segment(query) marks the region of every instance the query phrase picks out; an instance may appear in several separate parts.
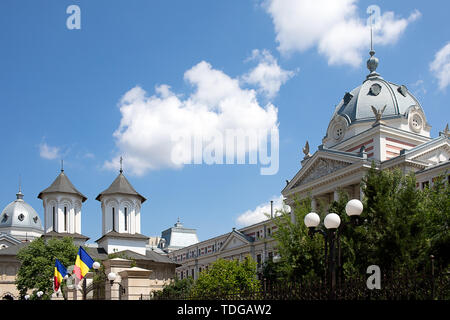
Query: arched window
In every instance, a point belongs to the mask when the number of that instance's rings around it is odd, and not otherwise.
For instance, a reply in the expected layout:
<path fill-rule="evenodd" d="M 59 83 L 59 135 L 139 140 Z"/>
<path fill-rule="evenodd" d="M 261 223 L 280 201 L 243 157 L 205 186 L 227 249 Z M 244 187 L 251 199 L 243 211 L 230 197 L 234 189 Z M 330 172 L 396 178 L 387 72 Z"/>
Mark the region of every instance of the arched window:
<path fill-rule="evenodd" d="M 127 231 L 127 226 L 128 228 L 127 221 L 127 207 L 125 207 L 124 210 L 124 230 Z"/>
<path fill-rule="evenodd" d="M 113 206 L 112 211 L 112 230 L 115 231 L 115 209 Z"/>
<path fill-rule="evenodd" d="M 65 205 L 64 210 L 64 231 L 67 231 L 67 208 Z"/>
<path fill-rule="evenodd" d="M 52 208 L 52 218 L 53 222 L 52 223 L 53 227 L 53 231 L 57 232 L 56 231 L 56 209 L 54 205 Z"/>

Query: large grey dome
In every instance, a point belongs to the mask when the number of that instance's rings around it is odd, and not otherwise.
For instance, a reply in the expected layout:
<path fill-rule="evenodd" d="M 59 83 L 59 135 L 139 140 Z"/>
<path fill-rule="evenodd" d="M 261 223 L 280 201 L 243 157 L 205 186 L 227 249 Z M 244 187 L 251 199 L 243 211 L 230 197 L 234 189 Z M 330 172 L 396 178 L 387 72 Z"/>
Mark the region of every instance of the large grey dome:
<path fill-rule="evenodd" d="M 327 133 L 323 140 L 325 147 L 331 147 L 364 131 L 370 129 L 373 125 L 382 123 L 392 128 L 394 128 L 428 137 L 431 128 L 427 122 L 422 108 L 419 102 L 409 90 L 404 85 L 400 85 L 384 80 L 376 70 L 379 62 L 377 58 L 373 56 L 375 52 L 371 51 L 371 56 L 367 62 L 367 66 L 370 72 L 362 84 L 345 94 L 335 109 L 327 130 Z"/>
<path fill-rule="evenodd" d="M 35 210 L 27 203 L 23 199 L 23 194 L 19 191 L 17 194 L 17 199 L 6 206 L 3 210 L 0 215 L 0 231 L 5 228 L 9 229 L 14 228 L 27 229 L 31 229 L 35 231 L 42 232 L 43 228 L 39 217 Z"/>
<path fill-rule="evenodd" d="M 362 84 L 351 91 L 346 93 L 336 108 L 334 116 L 339 115 L 345 118 L 349 125 L 359 121 L 372 121 L 376 118 L 371 106 L 380 109 L 386 107 L 383 113 L 383 119 L 387 119 L 402 116 L 406 117 L 410 108 L 415 107 L 421 108 L 420 104 L 416 98 L 412 95 L 404 85 L 398 85 L 385 80 L 379 76 L 370 76 Z"/>

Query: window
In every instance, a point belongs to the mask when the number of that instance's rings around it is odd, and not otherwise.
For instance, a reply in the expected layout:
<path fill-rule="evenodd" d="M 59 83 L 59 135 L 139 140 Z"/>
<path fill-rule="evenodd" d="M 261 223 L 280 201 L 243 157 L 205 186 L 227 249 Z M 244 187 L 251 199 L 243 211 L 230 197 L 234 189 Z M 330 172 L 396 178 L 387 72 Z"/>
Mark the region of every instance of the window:
<path fill-rule="evenodd" d="M 67 207 L 64 207 L 64 230 L 67 231 Z"/>
<path fill-rule="evenodd" d="M 124 228 L 126 232 L 127 230 L 127 209 L 125 206 L 124 211 Z"/>
<path fill-rule="evenodd" d="M 422 182 L 422 189 L 428 188 L 429 186 L 429 181 L 426 181 Z"/>
<path fill-rule="evenodd" d="M 258 254 L 257 257 L 257 268 L 261 268 L 262 259 L 261 254 Z"/>
<path fill-rule="evenodd" d="M 52 216 L 53 224 L 52 222 L 53 227 L 53 231 L 56 231 L 56 213 L 55 208 L 53 205 L 52 212 Z"/>
<path fill-rule="evenodd" d="M 115 231 L 115 209 L 113 206 L 112 211 L 112 230 Z"/>

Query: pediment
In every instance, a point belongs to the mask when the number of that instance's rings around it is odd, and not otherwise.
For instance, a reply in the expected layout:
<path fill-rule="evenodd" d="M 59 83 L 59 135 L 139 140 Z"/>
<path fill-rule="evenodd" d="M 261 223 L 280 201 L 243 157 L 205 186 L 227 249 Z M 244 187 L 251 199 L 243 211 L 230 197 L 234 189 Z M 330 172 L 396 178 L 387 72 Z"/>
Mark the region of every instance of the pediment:
<path fill-rule="evenodd" d="M 418 161 L 425 163 L 429 165 L 434 165 L 446 162 L 450 160 L 450 148 L 446 145 L 435 148 L 429 149 L 430 150 L 425 150 L 419 154 L 413 155 L 411 157 L 407 157 L 411 160 Z"/>
<path fill-rule="evenodd" d="M 236 233 L 237 232 L 232 232 L 228 237 L 220 249 L 220 251 L 224 251 L 245 245 L 249 243 L 249 241 L 242 236 Z"/>
<path fill-rule="evenodd" d="M 428 165 L 435 165 L 441 163 L 446 162 L 450 160 L 450 144 L 448 139 L 437 138 L 423 145 L 407 151 L 406 155 L 406 159 L 421 162 Z"/>
<path fill-rule="evenodd" d="M 3 249 L 11 246 L 16 245 L 21 243 L 21 241 L 9 235 L 0 233 L 0 249 Z"/>
<path fill-rule="evenodd" d="M 351 165 L 353 162 L 326 158 L 322 158 L 320 157 L 313 160 L 313 163 L 309 164 L 300 171 L 297 179 L 290 189 L 296 188 L 301 185 L 321 178 L 339 170 L 346 167 Z"/>

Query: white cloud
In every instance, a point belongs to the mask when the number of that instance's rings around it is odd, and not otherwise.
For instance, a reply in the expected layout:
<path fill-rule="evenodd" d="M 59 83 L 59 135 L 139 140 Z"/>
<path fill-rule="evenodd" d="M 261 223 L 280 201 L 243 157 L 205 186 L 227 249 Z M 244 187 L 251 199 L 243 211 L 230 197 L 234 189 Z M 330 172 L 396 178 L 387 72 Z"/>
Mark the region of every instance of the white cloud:
<path fill-rule="evenodd" d="M 362 53 L 364 49 L 368 51 L 370 44 L 370 28 L 365 18 L 361 18 L 358 14 L 357 0 L 266 0 L 265 8 L 272 18 L 276 34 L 276 40 L 279 44 L 278 48 L 281 53 L 303 52 L 312 48 L 317 47 L 318 52 L 326 57 L 330 65 L 344 65 L 359 66 L 362 61 Z M 379 15 L 380 19 L 374 27 L 374 45 L 385 45 L 394 44 L 405 30 L 409 23 L 413 22 L 421 16 L 420 12 L 416 10 L 407 18 L 396 18 L 393 12 L 389 11 Z"/>
<path fill-rule="evenodd" d="M 60 149 L 61 148 L 49 146 L 47 143 L 43 142 L 39 145 L 40 156 L 45 159 L 53 160 L 54 159 L 61 158 Z"/>
<path fill-rule="evenodd" d="M 259 91 L 266 95 L 269 98 L 274 98 L 277 94 L 283 84 L 295 75 L 295 72 L 282 69 L 278 64 L 276 59 L 266 50 L 261 51 L 257 49 L 252 51 L 252 55 L 249 60 L 255 60 L 259 62 L 257 66 L 248 73 L 243 76 L 243 81 L 250 84 L 259 86 Z"/>
<path fill-rule="evenodd" d="M 437 79 L 438 79 L 439 87 L 442 90 L 446 88 L 450 83 L 450 41 L 436 53 L 434 59 L 430 65 L 430 70 Z"/>
<path fill-rule="evenodd" d="M 238 216 L 236 220 L 236 225 L 243 227 L 258 223 L 267 220 L 271 213 L 271 206 L 270 201 L 269 202 L 258 205 L 255 209 L 246 211 Z M 283 196 L 275 196 L 271 199 L 273 202 L 273 212 L 275 216 L 279 215 L 279 211 L 283 209 L 284 210 L 289 212 L 289 207 L 283 205 Z"/>
<path fill-rule="evenodd" d="M 173 138 L 175 133 L 182 133 L 186 136 L 214 137 L 217 133 L 222 134 L 227 130 L 239 129 L 248 130 L 260 130 L 261 134 L 266 133 L 273 128 L 277 128 L 277 109 L 271 102 L 262 107 L 257 100 L 256 90 L 244 88 L 240 85 L 238 78 L 232 78 L 222 71 L 214 69 L 209 63 L 202 61 L 185 72 L 184 79 L 193 86 L 193 91 L 185 97 L 175 94 L 168 85 L 161 85 L 155 88 L 155 94 L 149 96 L 145 90 L 137 86 L 125 93 L 119 103 L 120 112 L 122 116 L 119 128 L 113 133 L 118 151 L 112 160 L 105 162 L 104 166 L 109 169 L 117 169 L 119 165 L 119 157 L 124 156 L 124 170 L 130 170 L 133 174 L 142 175 L 149 171 L 164 168 L 181 168 L 182 164 L 173 162 L 173 150 L 181 149 L 183 154 L 188 154 L 191 148 Z"/>

